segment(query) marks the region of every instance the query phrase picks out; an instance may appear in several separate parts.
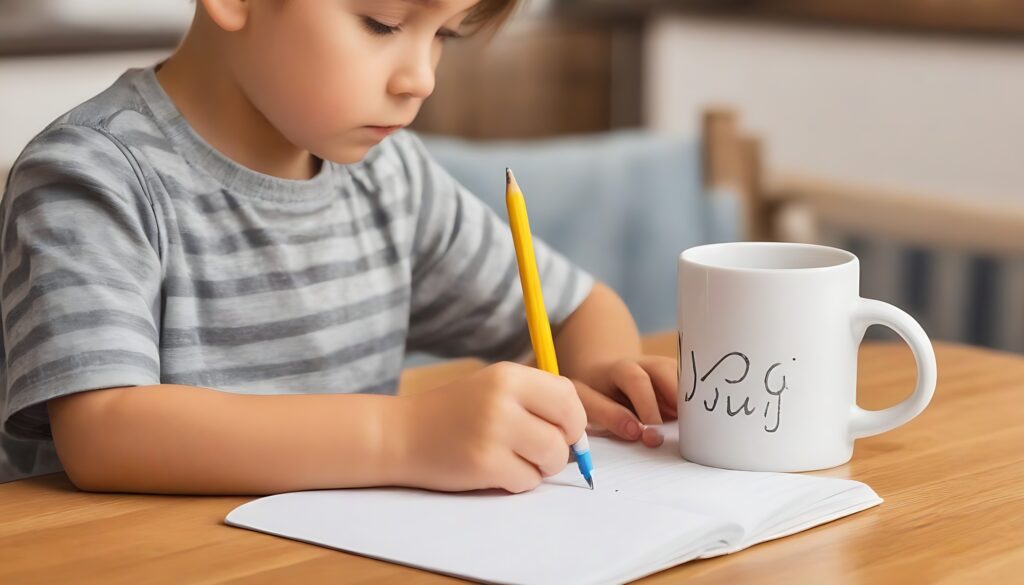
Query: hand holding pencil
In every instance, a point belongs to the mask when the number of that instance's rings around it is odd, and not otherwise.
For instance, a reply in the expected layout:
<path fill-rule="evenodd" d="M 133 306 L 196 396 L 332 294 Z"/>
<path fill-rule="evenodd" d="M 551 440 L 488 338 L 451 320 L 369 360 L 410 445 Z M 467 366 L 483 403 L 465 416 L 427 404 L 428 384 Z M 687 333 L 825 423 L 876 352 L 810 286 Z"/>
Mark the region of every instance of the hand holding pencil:
<path fill-rule="evenodd" d="M 515 493 L 533 489 L 545 478 L 565 470 L 567 446 L 572 446 L 582 473 L 591 483 L 593 466 L 587 454 L 586 431 L 589 418 L 595 432 L 608 432 L 622 439 L 654 447 L 662 442 L 654 424 L 675 418 L 675 359 L 639 355 L 639 336 L 625 306 L 608 288 L 596 283 L 584 302 L 575 310 L 564 331 L 569 352 L 561 357 L 572 370 L 572 379 L 561 376 L 542 294 L 523 196 L 510 171 L 506 176 L 506 195 L 531 339 L 536 352 L 538 368 L 510 362 L 496 363 L 432 391 L 399 397 L 394 414 L 381 421 L 384 428 L 395 430 L 382 438 L 383 457 L 394 471 L 387 483 L 447 491 L 499 488 Z M 581 364 L 581 354 L 590 358 Z"/>
<path fill-rule="evenodd" d="M 578 325 L 566 329 L 566 344 L 575 351 L 567 358 L 573 369 L 571 376 L 594 431 L 630 441 L 639 441 L 650 447 L 661 446 L 663 439 L 656 425 L 676 418 L 677 377 L 675 359 L 643 355 L 636 326 L 624 304 L 610 288 L 596 282 L 583 304 L 572 314 Z M 528 326 L 539 369 L 556 375 L 560 373 L 549 322 L 544 304 L 524 197 L 511 171 L 506 168 L 506 201 L 526 308 Z M 587 439 L 585 434 L 573 448 L 585 478 L 590 475 L 589 455 L 585 455 Z M 584 360 L 579 359 L 581 352 L 589 356 Z"/>
<path fill-rule="evenodd" d="M 535 259 L 524 197 L 510 169 L 506 169 L 506 201 L 522 287 L 529 332 L 539 368 L 553 375 L 559 375 L 556 355 L 549 321 L 545 307 Z M 590 488 L 594 489 L 593 472 L 594 468 L 585 431 L 572 446 L 580 471 Z"/>
<path fill-rule="evenodd" d="M 514 493 L 534 488 L 545 477 L 561 472 L 566 467 L 565 447 L 570 442 L 580 470 L 588 485 L 593 489 L 593 464 L 585 431 L 586 415 L 573 382 L 559 375 L 552 334 L 543 301 L 524 200 L 511 172 L 506 170 L 506 200 L 525 303 L 529 333 L 537 358 L 539 369 L 507 362 L 493 365 L 436 391 L 404 399 L 415 408 L 408 408 L 405 423 L 394 426 L 414 429 L 407 445 L 423 445 L 422 453 L 404 458 L 416 467 L 405 472 L 418 478 L 412 485 L 434 489 L 455 490 L 500 487 Z"/>

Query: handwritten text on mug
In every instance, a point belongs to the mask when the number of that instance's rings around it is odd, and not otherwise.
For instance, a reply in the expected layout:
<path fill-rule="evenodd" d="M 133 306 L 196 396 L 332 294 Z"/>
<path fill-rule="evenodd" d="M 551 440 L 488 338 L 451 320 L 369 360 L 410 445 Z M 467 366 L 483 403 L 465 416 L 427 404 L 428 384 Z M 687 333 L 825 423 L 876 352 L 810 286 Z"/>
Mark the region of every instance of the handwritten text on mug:
<path fill-rule="evenodd" d="M 711 413 L 716 412 L 721 401 L 721 392 L 716 380 L 720 377 L 727 385 L 739 385 L 747 379 L 751 368 L 750 360 L 743 352 L 735 351 L 725 354 L 698 379 L 698 371 L 696 353 L 691 349 L 690 358 L 692 373 L 692 387 L 684 396 L 684 401 L 689 402 L 697 396 L 698 382 L 703 385 L 721 367 L 717 377 L 712 378 L 713 395 L 702 400 L 704 409 Z M 763 388 L 766 394 L 762 416 L 766 422 L 763 428 L 768 434 L 777 432 L 781 423 L 783 392 L 789 388 L 785 374 L 779 369 L 784 363 L 775 361 L 767 368 L 763 380 Z M 724 413 L 731 418 L 740 415 L 751 416 L 758 412 L 757 401 L 751 404 L 751 397 L 746 395 L 740 403 L 734 405 L 732 395 L 728 393 L 725 397 Z M 680 378 L 682 371 L 682 340 L 680 335 L 678 350 L 678 363 Z M 729 373 L 739 373 L 730 378 Z"/>

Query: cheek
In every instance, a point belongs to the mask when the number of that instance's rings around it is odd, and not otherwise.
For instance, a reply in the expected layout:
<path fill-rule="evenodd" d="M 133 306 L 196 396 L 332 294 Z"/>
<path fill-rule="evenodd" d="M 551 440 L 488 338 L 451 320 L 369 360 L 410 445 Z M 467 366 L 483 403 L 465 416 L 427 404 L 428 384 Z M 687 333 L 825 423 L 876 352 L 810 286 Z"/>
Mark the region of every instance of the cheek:
<path fill-rule="evenodd" d="M 379 107 L 375 107 L 374 93 L 383 91 L 382 82 L 374 72 L 374 53 L 358 43 L 357 31 L 335 29 L 329 32 L 322 24 L 277 23 L 272 30 L 254 30 L 252 37 L 262 39 L 257 46 L 248 47 L 244 54 L 249 56 L 240 73 L 247 96 L 273 126 L 293 144 L 327 158 L 335 159 L 328 151 L 344 132 L 358 126 L 372 123 Z M 302 31 L 304 34 L 286 34 L 287 31 Z"/>

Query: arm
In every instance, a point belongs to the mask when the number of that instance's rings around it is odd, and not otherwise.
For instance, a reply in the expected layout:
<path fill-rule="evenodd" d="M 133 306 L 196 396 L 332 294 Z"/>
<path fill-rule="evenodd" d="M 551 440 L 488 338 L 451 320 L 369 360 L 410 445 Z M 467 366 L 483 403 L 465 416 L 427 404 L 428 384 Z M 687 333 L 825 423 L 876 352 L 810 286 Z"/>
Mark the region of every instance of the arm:
<path fill-rule="evenodd" d="M 59 455 L 71 480 L 81 489 L 96 491 L 214 494 L 257 494 L 299 490 L 394 485 L 451 491 L 498 488 L 518 493 L 535 487 L 542 478 L 564 469 L 567 446 L 579 438 L 587 419 L 570 381 L 513 363 L 495 364 L 434 390 L 405 397 L 347 394 L 313 395 L 244 395 L 186 386 L 160 385 L 83 392 L 48 401 L 52 432 Z"/>
<path fill-rule="evenodd" d="M 354 487 L 395 483 L 394 446 L 385 434 L 395 414 L 397 397 L 363 395 L 243 395 L 187 386 L 158 385 L 82 392 L 49 401 L 52 432 L 60 458 L 71 480 L 84 490 L 173 493 L 238 494 L 268 493 L 331 487 Z"/>
<path fill-rule="evenodd" d="M 662 441 L 657 432 L 644 430 L 644 425 L 661 423 L 676 418 L 677 390 L 676 365 L 674 360 L 655 356 L 644 356 L 639 333 L 629 310 L 615 292 L 605 285 L 597 282 L 584 302 L 557 329 L 554 340 L 562 374 L 573 379 L 590 421 L 624 439 L 633 440 L 642 439 L 648 446 L 658 446 Z"/>
<path fill-rule="evenodd" d="M 639 358 L 642 354 L 640 334 L 630 312 L 619 296 L 606 285 L 597 282 L 585 300 L 557 329 L 554 339 L 561 372 L 568 377 L 576 377 L 596 365 L 608 363 L 627 358 Z"/>

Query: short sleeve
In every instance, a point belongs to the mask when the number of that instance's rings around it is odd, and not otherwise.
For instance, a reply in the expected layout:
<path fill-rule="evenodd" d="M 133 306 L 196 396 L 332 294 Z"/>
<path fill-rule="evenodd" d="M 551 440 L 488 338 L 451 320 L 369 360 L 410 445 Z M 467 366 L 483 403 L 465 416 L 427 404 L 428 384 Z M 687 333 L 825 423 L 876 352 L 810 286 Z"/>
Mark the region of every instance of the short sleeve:
<path fill-rule="evenodd" d="M 415 135 L 405 134 L 409 151 L 404 154 L 412 188 L 421 194 L 413 247 L 411 310 L 408 349 L 449 357 L 474 356 L 489 360 L 511 359 L 522 355 L 529 347 L 529 336 L 512 235 L 507 222 L 493 210 L 455 181 L 429 154 Z M 593 278 L 539 239 L 534 239 L 534 247 L 546 309 L 553 327 L 560 324 L 575 311 L 592 289 Z M 503 177 L 495 177 L 496 188 L 504 188 Z"/>
<path fill-rule="evenodd" d="M 0 209 L 0 318 L 2 322 L 2 369 L 0 373 L 3 432 L 24 440 L 50 438 L 46 400 L 92 389 L 157 384 L 160 380 L 158 329 L 160 307 L 161 271 L 158 230 L 153 209 L 129 156 L 107 134 L 91 128 L 60 126 L 46 130 L 27 147 L 12 171 Z"/>

